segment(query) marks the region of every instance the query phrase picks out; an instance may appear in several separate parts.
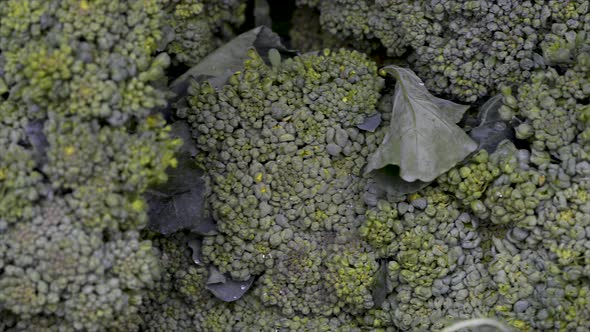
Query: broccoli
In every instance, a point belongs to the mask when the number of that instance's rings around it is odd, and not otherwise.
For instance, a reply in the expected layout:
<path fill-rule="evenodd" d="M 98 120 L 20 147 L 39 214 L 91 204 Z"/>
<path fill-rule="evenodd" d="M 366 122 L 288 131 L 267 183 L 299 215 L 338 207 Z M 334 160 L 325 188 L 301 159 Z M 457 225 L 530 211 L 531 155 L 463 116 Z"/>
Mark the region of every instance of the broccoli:
<path fill-rule="evenodd" d="M 155 54 L 166 18 L 164 4 L 155 0 L 122 2 L 88 1 L 5 1 L 0 8 L 0 78 L 2 89 L 0 100 L 0 204 L 0 308 L 3 317 L 8 317 L 1 330 L 136 330 L 142 321 L 139 308 L 146 293 L 161 277 L 160 265 L 151 241 L 141 238 L 139 232 L 147 223 L 147 204 L 142 195 L 149 185 L 167 180 L 166 169 L 176 165 L 175 153 L 182 141 L 172 136 L 164 118 L 153 109 L 165 105 L 166 92 L 156 87 L 170 61 L 167 53 Z"/>
<path fill-rule="evenodd" d="M 305 5 L 299 4 L 299 7 L 294 10 L 292 21 L 292 28 L 289 33 L 291 45 L 296 49 L 302 52 L 310 52 L 320 50 L 325 48 L 336 49 L 340 48 L 359 49 L 366 51 L 375 51 L 380 47 L 379 43 L 374 40 L 358 39 L 351 36 L 339 35 L 339 38 L 336 38 L 325 29 L 322 29 L 320 18 L 320 13 L 317 8 L 312 8 Z"/>
<path fill-rule="evenodd" d="M 275 66 L 268 66 L 253 49 L 244 70 L 233 75 L 222 89 L 214 90 L 208 82 L 192 84 L 189 101 L 192 106 L 188 113 L 181 114 L 192 124 L 200 146 L 208 155 L 212 192 L 209 201 L 220 231 L 219 235 L 205 238 L 203 248 L 204 259 L 238 279 L 245 280 L 272 267 L 281 255 L 280 245 L 287 243 L 293 238 L 294 230 L 333 231 L 353 226 L 357 221 L 354 202 L 362 183 L 349 176 L 351 168 L 358 176 L 370 149 L 362 146 L 367 136 L 354 126 L 363 122 L 365 117 L 376 112 L 375 107 L 384 80 L 378 76 L 376 65 L 357 52 L 339 51 L 288 59 Z"/>
<path fill-rule="evenodd" d="M 434 183 L 410 195 L 397 196 L 382 189 L 371 174 L 364 175 L 361 168 L 382 137 L 390 119 L 384 116 L 383 123 L 375 132 L 360 131 L 355 127 L 365 118 L 381 110 L 374 101 L 371 107 L 351 108 L 365 111 L 362 118 L 350 113 L 327 113 L 324 106 L 334 88 L 330 89 L 330 61 L 342 61 L 337 58 L 358 59 L 356 52 L 343 50 L 305 55 L 268 64 L 252 50 L 243 70 L 231 76 L 225 86 L 215 89 L 206 82 L 193 82 L 189 100 L 191 110 L 181 109 L 179 115 L 187 118 L 202 149 L 213 188 L 209 199 L 220 233 L 203 239 L 203 258 L 234 278 L 243 279 L 260 274 L 253 291 L 235 303 L 215 309 L 204 327 L 223 329 L 219 316 L 245 321 L 240 303 L 268 307 L 258 317 L 267 324 L 266 315 L 288 319 L 302 315 L 313 317 L 348 317 L 346 321 L 361 328 L 416 330 L 440 329 L 458 319 L 493 316 L 520 330 L 581 328 L 589 316 L 586 307 L 587 276 L 584 220 L 588 166 L 582 129 L 585 118 L 584 100 L 588 97 L 585 55 L 580 54 L 563 76 L 574 79 L 568 83 L 538 85 L 535 76 L 559 73 L 551 68 L 532 72 L 532 79 L 512 95 L 506 88 L 500 113 L 504 119 L 525 125 L 528 121 L 525 103 L 543 97 L 542 89 L 567 89 L 572 97 L 564 107 L 578 100 L 571 122 L 555 120 L 554 126 L 578 128 L 573 139 L 555 147 L 541 144 L 548 136 L 528 135 L 532 150 L 519 149 L 509 142 L 500 143 L 495 152 L 482 150 L 436 179 Z M 378 303 L 374 294 L 382 261 L 386 270 L 385 299 Z M 383 91 L 380 79 L 375 75 L 374 89 L 356 92 L 365 95 Z M 348 81 L 354 91 L 363 78 Z M 302 68 L 287 80 L 290 68 Z M 317 122 L 322 123 L 326 131 L 317 130 Z M 360 142 L 370 147 L 353 148 Z M 337 111 L 348 105 L 338 103 Z M 338 68 L 346 74 L 346 65 Z M 560 97 L 549 91 L 545 95 Z"/>
<path fill-rule="evenodd" d="M 290 30 L 289 35 L 293 48 L 294 48 L 303 52 L 310 52 L 327 48 L 339 48 L 343 43 L 331 37 L 327 33 L 322 32 L 319 19 L 319 14 L 315 9 L 304 6 L 294 10 L 292 21 L 293 28 Z"/>
<path fill-rule="evenodd" d="M 570 62 L 572 57 L 581 52 L 580 43 L 588 35 L 590 13 L 586 1 L 417 1 L 357 1 L 341 0 L 335 1 L 319 0 L 315 1 L 298 1 L 299 5 L 307 5 L 319 9 L 322 29 L 337 39 L 351 38 L 360 42 L 355 46 L 362 47 L 370 41 L 376 40 L 387 49 L 388 55 L 399 56 L 411 54 L 408 58 L 412 66 L 430 89 L 436 92 L 448 94 L 465 101 L 472 101 L 493 94 L 501 84 L 519 84 L 526 81 L 535 69 L 545 66 L 545 62 L 553 63 Z M 543 46 L 543 55 L 537 52 Z"/>
<path fill-rule="evenodd" d="M 171 54 L 173 63 L 193 66 L 224 42 L 234 36 L 234 29 L 244 23 L 245 17 L 246 2 L 239 0 L 226 0 L 222 1 L 208 0 L 203 1 L 185 0 L 159 0 L 165 5 L 164 9 L 166 14 L 164 25 L 161 29 L 163 35 L 160 41 L 159 48 Z"/>
<path fill-rule="evenodd" d="M 142 318 L 140 326 L 141 330 L 150 331 L 175 330 L 190 330 L 196 322 L 199 312 L 214 305 L 213 295 L 204 288 L 208 277 L 208 270 L 203 266 L 194 265 L 188 245 L 189 238 L 184 233 L 177 233 L 169 237 L 163 237 L 157 234 L 144 234 L 145 237 L 151 240 L 156 251 L 157 265 L 160 277 L 147 292 L 138 310 Z"/>
<path fill-rule="evenodd" d="M 1 279 L 0 301 L 4 308 L 20 316 L 16 329 L 27 329 L 30 324 L 36 324 L 40 317 L 54 317 L 55 327 L 63 324 L 74 329 L 99 330 L 104 328 L 123 329 L 135 318 L 143 289 L 150 287 L 159 276 L 159 269 L 150 242 L 141 240 L 138 233 L 134 231 L 111 233 L 112 239 L 105 243 L 101 229 L 86 230 L 84 222 L 76 217 L 65 198 L 46 199 L 33 220 L 20 223 L 10 228 L 0 236 L 6 248 L 2 256 L 4 265 Z"/>
<path fill-rule="evenodd" d="M 517 138 L 530 140 L 533 152 L 541 153 L 546 152 L 553 153 L 578 142 L 584 144 L 588 138 L 588 132 L 585 126 L 588 120 L 588 107 L 585 101 L 590 91 L 588 80 L 590 57 L 587 53 L 581 53 L 574 65 L 567 69 L 564 74 L 560 74 L 553 68 L 535 73 L 532 77 L 530 82 L 519 87 L 517 93 L 513 93 L 511 87 L 503 88 L 504 106 L 500 111 L 503 118 L 510 120 L 515 117 L 522 121 L 516 129 Z M 590 45 L 590 37 L 587 44 Z"/>
<path fill-rule="evenodd" d="M 449 331 L 476 322 L 523 330 L 585 331 L 589 326 L 590 300 L 590 106 L 590 8 L 584 1 L 350 1 L 298 0 L 297 20 L 308 19 L 301 13 L 314 13 L 312 25 L 292 31 L 293 41 L 306 51 L 303 55 L 269 43 L 259 34 L 248 49 L 233 49 L 241 60 L 223 58 L 224 67 L 191 77 L 186 95 L 165 85 L 182 66 L 209 66 L 210 52 L 230 36 L 245 19 L 246 2 L 234 0 L 216 1 L 153 0 L 131 1 L 6 1 L 0 9 L 0 331 Z M 422 78 L 413 83 L 440 93 L 469 101 L 491 97 L 500 107 L 483 107 L 480 126 L 490 119 L 515 134 L 497 145 L 481 142 L 478 150 L 423 183 L 402 183 L 413 190 L 396 191 L 394 181 L 403 182 L 399 166 L 367 172 L 367 165 L 379 148 L 388 147 L 403 107 L 394 107 L 393 79 L 372 60 L 386 54 L 405 57 Z M 186 208 L 173 198 L 192 184 L 203 184 L 204 202 L 193 202 L 205 218 L 214 220 L 209 227 L 176 230 L 165 235 L 147 228 L 154 220 L 152 195 L 165 196 L 178 219 Z M 435 104 L 433 119 L 450 117 L 445 123 L 461 133 L 473 127 L 472 111 L 459 121 L 467 107 L 436 97 L 418 102 Z M 184 181 L 190 184 L 170 194 L 157 191 L 169 178 L 173 187 Z M 183 172 L 186 166 L 202 169 L 196 182 Z M 172 122 L 187 127 L 179 134 Z M 409 154 L 404 145 L 393 153 Z"/>

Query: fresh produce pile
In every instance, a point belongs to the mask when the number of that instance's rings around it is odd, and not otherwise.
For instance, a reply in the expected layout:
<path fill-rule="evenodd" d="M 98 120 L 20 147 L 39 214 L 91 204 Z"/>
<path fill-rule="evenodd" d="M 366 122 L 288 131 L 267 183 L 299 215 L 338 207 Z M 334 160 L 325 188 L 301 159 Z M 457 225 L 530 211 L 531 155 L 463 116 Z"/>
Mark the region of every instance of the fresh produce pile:
<path fill-rule="evenodd" d="M 0 331 L 468 331 L 487 324 L 503 331 L 588 331 L 590 324 L 590 6 L 589 1 L 493 1 L 295 0 L 290 1 L 194 0 L 1 0 L 0 5 Z"/>

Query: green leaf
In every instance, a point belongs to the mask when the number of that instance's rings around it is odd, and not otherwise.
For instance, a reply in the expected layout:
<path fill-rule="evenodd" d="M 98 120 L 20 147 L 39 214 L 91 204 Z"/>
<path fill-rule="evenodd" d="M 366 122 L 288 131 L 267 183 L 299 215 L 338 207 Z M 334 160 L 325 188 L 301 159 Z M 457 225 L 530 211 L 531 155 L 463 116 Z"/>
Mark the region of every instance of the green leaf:
<path fill-rule="evenodd" d="M 485 327 L 494 328 L 494 331 L 505 332 L 511 332 L 511 329 L 506 326 L 500 322 L 494 319 L 484 318 L 472 318 L 474 319 L 463 320 L 455 323 L 443 329 L 441 332 L 454 332 L 466 330 L 468 329 L 477 331 L 484 330 Z"/>
<path fill-rule="evenodd" d="M 503 121 L 499 113 L 499 109 L 503 104 L 503 96 L 499 93 L 492 97 L 487 100 L 479 109 L 477 117 L 479 122 L 479 126 L 481 126 L 500 121 Z"/>
<path fill-rule="evenodd" d="M 217 230 L 214 221 L 208 214 L 205 207 L 205 200 L 207 187 L 203 170 L 198 167 L 193 158 L 198 151 L 191 137 L 190 130 L 187 123 L 182 121 L 172 123 L 172 136 L 183 139 L 183 145 L 176 155 L 178 162 L 177 168 L 167 169 L 168 181 L 151 187 L 144 194 L 149 206 L 149 219 L 148 228 L 165 235 L 186 229 L 198 234 L 215 234 Z"/>
<path fill-rule="evenodd" d="M 370 116 L 366 117 L 364 122 L 361 124 L 356 126 L 358 128 L 365 131 L 373 132 L 378 128 L 381 123 L 381 114 L 377 113 L 377 114 Z"/>
<path fill-rule="evenodd" d="M 186 100 L 188 89 L 192 80 L 199 82 L 207 81 L 213 88 L 221 88 L 234 73 L 243 69 L 244 61 L 248 59 L 248 51 L 253 48 L 266 62 L 270 64 L 270 58 L 276 62 L 277 55 L 287 58 L 295 56 L 297 52 L 287 49 L 281 42 L 280 37 L 269 28 L 264 26 L 260 26 L 239 35 L 207 56 L 198 63 L 172 82 L 168 87 L 171 95 L 168 99 L 168 106 L 162 110 L 162 113 L 169 115 L 172 108 L 179 110 L 188 107 Z"/>
<path fill-rule="evenodd" d="M 222 274 L 213 266 L 209 266 L 209 277 L 206 283 L 206 289 L 210 291 L 214 296 L 223 301 L 228 302 L 236 301 L 246 293 L 253 284 L 255 277 L 252 277 L 245 281 L 234 280 Z"/>
<path fill-rule="evenodd" d="M 388 271 L 387 266 L 387 261 L 383 260 L 380 263 L 380 267 L 375 276 L 375 281 L 373 287 L 372 294 L 373 300 L 375 304 L 375 308 L 381 308 L 388 294 L 392 291 L 392 287 L 388 281 L 388 277 L 387 275 Z"/>
<path fill-rule="evenodd" d="M 382 143 L 377 150 L 369 159 L 365 174 L 392 165 L 399 166 L 401 180 L 408 182 L 413 182 L 417 181 L 428 182 L 432 181 L 461 161 L 477 148 L 477 144 L 456 124 L 462 117 L 468 106 L 460 105 L 434 96 L 428 92 L 423 83 L 411 70 L 395 66 L 388 66 L 383 69 L 396 77 L 397 81 L 396 85 L 390 126 Z"/>
<path fill-rule="evenodd" d="M 484 149 L 491 153 L 495 151 L 497 146 L 506 139 L 514 139 L 513 129 L 512 126 L 501 118 L 499 110 L 503 103 L 503 98 L 501 94 L 497 94 L 484 103 L 479 109 L 478 116 L 479 125 L 470 131 L 469 136 L 478 143 L 478 149 Z"/>
<path fill-rule="evenodd" d="M 279 36 L 266 27 L 260 26 L 244 33 L 238 36 L 227 43 L 210 54 L 201 61 L 178 78 L 169 86 L 170 90 L 176 94 L 176 100 L 185 96 L 189 86 L 191 77 L 199 81 L 208 80 L 213 87 L 222 87 L 230 76 L 243 68 L 243 62 L 248 59 L 248 50 L 253 47 L 262 58 L 266 59 L 270 50 L 274 49 L 284 56 L 294 56 L 295 52 L 286 49 L 282 44 Z"/>
<path fill-rule="evenodd" d="M 430 184 L 430 182 L 425 182 L 418 180 L 411 182 L 404 181 L 399 175 L 399 167 L 394 165 L 387 165 L 386 167 L 373 171 L 372 174 L 378 188 L 385 192 L 389 195 L 398 196 L 416 192 L 424 188 Z"/>

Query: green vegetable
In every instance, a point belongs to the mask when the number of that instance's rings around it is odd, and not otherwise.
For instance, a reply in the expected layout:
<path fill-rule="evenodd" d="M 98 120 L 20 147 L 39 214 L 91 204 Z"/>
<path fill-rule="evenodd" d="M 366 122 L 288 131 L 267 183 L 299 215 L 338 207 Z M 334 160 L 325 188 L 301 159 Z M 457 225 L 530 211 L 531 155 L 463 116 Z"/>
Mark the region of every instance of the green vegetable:
<path fill-rule="evenodd" d="M 5 0 L 0 4 L 0 331 L 321 331 L 448 331 L 495 327 L 504 331 L 587 331 L 590 318 L 590 12 L 588 1 L 472 1 L 298 0 L 292 44 L 304 47 L 303 54 L 285 48 L 270 28 L 253 28 L 215 51 L 252 8 L 240 0 L 80 0 Z M 277 20 L 290 7 L 268 2 L 259 18 Z M 379 64 L 408 64 L 414 71 L 390 65 L 379 74 Z M 471 112 L 454 100 L 475 101 Z"/>
<path fill-rule="evenodd" d="M 377 150 L 369 159 L 364 174 L 391 165 L 399 166 L 401 179 L 408 182 L 420 181 L 429 182 L 448 170 L 462 160 L 477 148 L 477 144 L 468 137 L 455 123 L 459 121 L 468 107 L 438 98 L 430 94 L 422 82 L 411 70 L 395 66 L 390 66 L 383 69 L 397 79 L 390 125 L 384 140 Z"/>

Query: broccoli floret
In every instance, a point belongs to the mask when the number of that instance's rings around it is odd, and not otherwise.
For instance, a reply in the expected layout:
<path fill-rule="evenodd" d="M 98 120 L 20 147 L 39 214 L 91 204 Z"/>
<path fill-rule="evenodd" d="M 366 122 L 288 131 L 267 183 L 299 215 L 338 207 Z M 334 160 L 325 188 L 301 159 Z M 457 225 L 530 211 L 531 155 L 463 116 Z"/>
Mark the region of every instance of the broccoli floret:
<path fill-rule="evenodd" d="M 342 313 L 328 317 L 309 314 L 310 315 L 298 315 L 291 317 L 282 316 L 271 307 L 266 307 L 257 297 L 247 294 L 244 297 L 235 302 L 228 304 L 219 303 L 205 311 L 197 314 L 196 324 L 196 328 L 200 330 L 215 331 L 230 331 L 234 330 L 254 332 L 257 331 L 271 331 L 275 330 L 296 331 L 306 330 L 311 331 L 320 331 L 324 332 L 333 331 L 362 331 L 361 327 L 355 322 L 352 316 Z"/>
<path fill-rule="evenodd" d="M 519 84 L 525 82 L 534 70 L 544 66 L 545 62 L 537 50 L 543 47 L 545 59 L 550 62 L 571 61 L 571 57 L 581 52 L 583 41 L 588 35 L 590 16 L 588 5 L 581 1 L 548 1 L 544 2 L 526 1 L 443 1 L 431 2 L 418 0 L 414 1 L 336 1 L 321 0 L 308 3 L 302 1 L 299 5 L 313 5 L 320 11 L 320 20 L 323 30 L 336 38 L 352 38 L 358 41 L 357 47 L 366 48 L 367 41 L 376 40 L 387 49 L 388 55 L 399 56 L 410 53 L 409 61 L 428 87 L 436 92 L 449 94 L 466 101 L 473 101 L 497 91 L 500 84 Z"/>
<path fill-rule="evenodd" d="M 374 307 L 374 303 L 371 292 L 379 266 L 375 254 L 370 251 L 370 247 L 360 241 L 354 241 L 344 245 L 335 245 L 327 249 L 332 252 L 327 257 L 326 262 L 327 268 L 326 279 L 329 289 L 333 289 L 338 299 L 338 306 L 344 307 L 346 312 L 355 313 L 362 312 Z"/>
<path fill-rule="evenodd" d="M 581 1 L 404 1 L 297 0 L 301 13 L 311 13 L 316 35 L 293 31 L 294 42 L 309 48 L 348 47 L 378 53 L 382 45 L 390 55 L 404 56 L 432 91 L 472 102 L 501 88 L 503 105 L 497 112 L 508 131 L 515 127 L 515 142 L 502 142 L 495 151 L 482 150 L 415 192 L 397 196 L 376 174 L 363 172 L 368 160 L 384 140 L 390 124 L 397 119 L 386 97 L 389 80 L 380 77 L 376 63 L 358 51 L 326 49 L 291 57 L 295 53 L 270 48 L 259 34 L 241 69 L 222 80 L 205 75 L 194 77 L 176 112 L 158 113 L 171 95 L 165 88 L 170 63 L 177 69 L 198 64 L 244 21 L 245 2 L 236 0 L 48 1 L 6 1 L 0 7 L 0 322 L 0 331 L 150 331 L 173 330 L 224 331 L 428 331 L 441 329 L 459 319 L 494 317 L 519 330 L 586 330 L 590 314 L 590 203 L 587 196 L 590 189 L 590 78 L 590 16 L 588 4 Z M 170 168 L 182 163 L 202 165 L 207 189 L 204 215 L 213 219 L 215 226 L 196 235 L 187 231 L 165 236 L 146 231 L 148 201 L 143 196 L 150 186 L 167 180 Z M 166 120 L 186 120 L 199 150 L 178 162 L 175 156 L 182 142 L 174 137 Z M 369 131 L 368 119 L 378 119 L 381 123 Z M 244 291 L 235 297 L 227 284 Z M 472 123 L 469 113 L 460 125 Z"/>
<path fill-rule="evenodd" d="M 401 200 L 390 198 L 380 201 L 368 216 L 360 229 L 371 245 L 375 246 L 374 250 L 387 260 L 387 286 L 384 291 L 388 294 L 380 307 L 390 309 L 390 316 L 374 308 L 363 320 L 368 324 L 395 326 L 403 330 L 429 330 L 443 327 L 453 319 L 467 318 L 488 313 L 490 300 L 484 300 L 489 289 L 491 280 L 485 264 L 481 232 L 478 219 L 467 212 L 461 212 L 466 207 L 459 199 L 445 193 L 444 189 L 449 187 L 440 186 L 426 188 Z M 379 242 L 387 236 L 379 237 L 382 233 L 394 239 L 389 241 Z"/>
<path fill-rule="evenodd" d="M 371 209 L 367 209 L 365 219 L 362 226 L 359 229 L 360 234 L 372 247 L 377 252 L 379 257 L 390 257 L 398 250 L 399 242 L 394 240 L 400 236 L 403 230 L 403 226 L 398 217 L 398 210 L 385 200 L 378 201 L 377 207 Z"/>
<path fill-rule="evenodd" d="M 346 41 L 335 38 L 330 34 L 322 30 L 320 23 L 320 16 L 318 11 L 307 6 L 303 6 L 294 10 L 292 21 L 292 28 L 289 33 L 291 44 L 294 48 L 302 52 L 310 52 L 325 49 L 325 48 L 336 49 L 346 46 Z"/>
<path fill-rule="evenodd" d="M 484 220 L 488 220 L 495 224 L 509 224 L 516 225 L 522 222 L 529 222 L 534 217 L 535 211 L 541 200 L 550 196 L 552 191 L 550 187 L 546 182 L 546 176 L 531 168 L 531 156 L 527 150 L 517 150 L 512 143 L 503 143 L 490 157 L 485 150 L 478 151 L 467 164 L 453 169 L 436 179 L 441 189 L 453 194 L 478 217 Z"/>
<path fill-rule="evenodd" d="M 159 270 L 149 241 L 140 241 L 136 232 L 115 234 L 121 237 L 105 244 L 100 231 L 88 232 L 81 228 L 80 222 L 73 216 L 66 200 L 58 199 L 45 203 L 37 217 L 31 222 L 18 224 L 0 236 L 6 245 L 4 257 L 4 272 L 0 278 L 1 289 L 0 294 L 0 301 L 5 308 L 18 315 L 25 321 L 29 320 L 36 321 L 36 315 L 54 316 L 59 318 L 65 326 L 70 326 L 76 329 L 99 330 L 107 328 L 117 328 L 118 324 L 130 324 L 141 300 L 141 291 L 152 285 L 159 276 Z"/>
<path fill-rule="evenodd" d="M 194 66 L 209 53 L 233 36 L 233 29 L 244 23 L 245 17 L 246 2 L 241 0 L 227 0 L 223 1 L 207 0 L 162 0 L 166 5 L 165 9 L 166 15 L 166 24 L 162 29 L 163 36 L 160 47 L 172 55 L 174 63 L 180 63 L 190 66 Z"/>
<path fill-rule="evenodd" d="M 581 276 L 580 270 L 575 265 L 562 268 L 555 263 L 555 255 L 544 249 L 528 250 L 519 251 L 508 242 L 496 240 L 496 256 L 489 269 L 493 277 L 494 292 L 498 297 L 494 310 L 498 316 L 503 317 L 512 325 L 520 329 L 541 329 L 576 330 L 584 325 L 589 313 L 586 304 L 588 300 L 588 286 Z"/>
<path fill-rule="evenodd" d="M 8 1 L 0 7 L 0 76 L 2 94 L 0 98 L 0 197 L 0 309 L 18 317 L 11 327 L 17 330 L 137 330 L 141 320 L 138 310 L 147 289 L 153 287 L 161 274 L 151 242 L 140 239 L 138 231 L 146 225 L 147 205 L 141 195 L 150 184 L 166 180 L 166 169 L 176 165 L 174 154 L 181 142 L 171 137 L 165 120 L 152 109 L 165 104 L 165 93 L 154 86 L 162 78 L 170 60 L 167 54 L 154 55 L 165 17 L 161 2 L 154 0 L 121 2 L 89 1 Z"/>
<path fill-rule="evenodd" d="M 125 289 L 136 290 L 153 287 L 154 283 L 160 278 L 160 267 L 154 254 L 154 250 L 150 241 L 140 241 L 138 232 L 129 231 L 120 235 L 120 238 L 114 239 L 107 243 L 105 252 L 109 255 L 105 258 L 110 262 L 111 272 L 116 275 Z"/>
<path fill-rule="evenodd" d="M 324 245 L 318 244 L 315 238 L 308 236 L 304 237 L 299 235 L 279 247 L 281 255 L 277 257 L 275 266 L 262 275 L 255 286 L 254 293 L 264 305 L 280 307 L 283 314 L 289 317 L 298 314 L 307 315 L 311 314 L 320 315 L 330 312 L 332 304 L 338 300 L 326 291 L 326 287 L 323 276 L 326 272 L 326 268 L 323 264 L 327 254 Z"/>
<path fill-rule="evenodd" d="M 160 302 L 152 302 L 150 301 L 141 308 L 142 319 L 141 330 L 154 332 L 166 330 L 169 331 L 187 331 L 195 328 L 196 324 L 195 317 L 201 308 L 193 308 L 181 298 L 175 297 L 173 294 L 163 293 L 161 294 L 167 296 L 167 300 Z"/>
<path fill-rule="evenodd" d="M 359 175 L 370 150 L 362 147 L 366 135 L 353 126 L 362 122 L 365 116 L 376 112 L 375 107 L 383 81 L 378 75 L 375 64 L 356 52 L 342 50 L 287 59 L 275 66 L 267 66 L 253 49 L 243 71 L 235 73 L 223 88 L 215 90 L 207 82 L 192 84 L 190 102 L 193 108 L 184 115 L 192 125 L 201 147 L 208 152 L 212 193 L 209 200 L 221 234 L 205 238 L 203 245 L 204 258 L 219 268 L 221 272 L 230 272 L 233 278 L 245 280 L 275 265 L 280 245 L 292 239 L 294 230 L 337 231 L 357 222 L 355 209 L 362 209 L 361 205 L 346 203 L 356 201 L 363 183 L 350 178 L 350 171 Z"/>
<path fill-rule="evenodd" d="M 54 187 L 73 189 L 84 184 L 95 183 L 99 186 L 111 183 L 112 191 L 129 192 L 144 192 L 150 183 L 166 181 L 165 169 L 176 164 L 173 151 L 181 144 L 180 140 L 172 140 L 168 134 L 169 128 L 160 116 L 152 115 L 138 123 L 133 133 L 122 127 L 101 127 L 97 121 L 84 122 L 75 117 L 50 116 L 45 127 L 48 142 L 50 146 L 47 152 L 48 156 L 48 162 L 43 169 L 44 173 L 48 176 Z"/>
<path fill-rule="evenodd" d="M 1 144 L 3 151 L 0 161 L 0 190 L 2 194 L 0 197 L 0 214 L 6 222 L 16 222 L 19 220 L 30 220 L 35 214 L 35 204 L 40 198 L 43 187 L 41 183 L 43 175 L 38 172 L 35 168 L 35 162 L 32 152 L 14 143 L 12 144 Z"/>
<path fill-rule="evenodd" d="M 485 150 L 480 150 L 471 158 L 470 162 L 463 166 L 455 168 L 444 174 L 438 177 L 436 181 L 443 190 L 453 193 L 464 205 L 469 206 L 475 202 L 479 201 L 483 196 L 488 185 L 500 175 L 500 170 L 499 165 L 495 165 L 489 161 L 489 153 Z"/>
<path fill-rule="evenodd" d="M 148 331 L 177 330 L 187 330 L 194 329 L 197 323 L 198 314 L 207 310 L 215 304 L 213 295 L 205 289 L 206 284 L 209 273 L 205 266 L 199 265 L 194 262 L 188 245 L 189 237 L 182 233 L 177 233 L 169 237 L 153 234 L 143 235 L 150 240 L 157 252 L 157 262 L 156 269 L 159 273 L 159 278 L 151 288 L 146 293 L 138 310 L 141 318 L 140 329 Z"/>
<path fill-rule="evenodd" d="M 540 153 L 547 150 L 552 153 L 577 141 L 585 143 L 586 137 L 584 125 L 587 121 L 587 106 L 584 101 L 590 93 L 590 86 L 588 82 L 588 74 L 590 70 L 590 56 L 586 54 L 581 54 L 574 65 L 562 75 L 552 68 L 545 71 L 536 72 L 532 77 L 530 82 L 519 87 L 517 93 L 513 93 L 511 88 L 503 88 L 504 100 L 504 105 L 500 112 L 505 119 L 519 118 L 523 121 L 516 129 L 517 138 L 530 140 L 533 151 Z"/>
<path fill-rule="evenodd" d="M 506 89 L 500 115 L 517 126 L 518 149 L 510 142 L 501 143 L 494 153 L 481 150 L 419 192 L 399 197 L 377 188 L 373 175 L 361 174 L 366 158 L 383 138 L 382 127 L 370 134 L 354 128 L 362 118 L 375 113 L 375 104 L 366 112 L 340 113 L 346 93 L 334 98 L 329 60 L 336 53 L 316 53 L 268 64 L 253 52 L 242 70 L 230 77 L 225 85 L 214 87 L 203 81 L 192 84 L 190 102 L 192 109 L 178 112 L 192 124 L 195 138 L 203 148 L 212 186 L 210 204 L 221 233 L 203 239 L 203 259 L 239 280 L 260 274 L 251 293 L 230 304 L 213 306 L 211 313 L 196 319 L 209 329 L 303 329 L 301 314 L 310 322 L 355 319 L 348 329 L 365 328 L 423 331 L 440 329 L 458 319 L 493 316 L 520 330 L 557 329 L 581 329 L 589 314 L 586 306 L 588 294 L 587 195 L 590 153 L 585 134 L 588 62 L 578 43 L 570 52 L 578 56 L 557 69 L 547 69 L 535 52 L 547 27 L 553 25 L 553 35 L 561 35 L 557 21 L 566 20 L 572 25 L 588 9 L 576 3 L 448 2 L 430 6 L 418 1 L 408 3 L 300 1 L 321 10 L 320 24 L 351 38 L 386 38 L 374 31 L 363 30 L 363 25 L 379 24 L 401 51 L 414 48 L 414 63 L 438 77 L 427 82 L 469 101 L 498 88 L 498 83 L 523 84 L 516 95 Z M 546 101 L 544 122 L 534 124 L 526 113 Z M 411 22 L 399 15 L 395 27 L 385 26 L 393 12 L 420 18 Z M 348 20 L 338 15 L 357 5 L 360 14 Z M 551 146 L 555 139 L 535 132 L 556 132 L 563 141 Z M 381 12 L 363 21 L 372 6 L 379 7 Z M 490 44 L 483 52 L 473 53 L 480 43 Z M 525 19 L 507 22 L 512 12 Z M 362 80 L 347 81 L 355 91 Z M 384 127 L 396 119 L 384 118 Z M 393 35 L 404 29 L 413 33 Z M 435 59 L 431 53 L 444 49 Z M 253 317 L 250 309 L 261 311 Z M 384 270 L 385 283 L 379 279 Z"/>
<path fill-rule="evenodd" d="M 532 221 L 534 217 L 536 208 L 539 204 L 541 199 L 547 197 L 549 193 L 546 192 L 546 187 L 542 187 L 538 180 L 528 178 L 523 179 L 526 182 L 518 183 L 499 184 L 488 188 L 484 202 L 489 212 L 490 221 L 495 224 L 511 224 L 518 225 L 522 223 L 528 223 Z"/>

